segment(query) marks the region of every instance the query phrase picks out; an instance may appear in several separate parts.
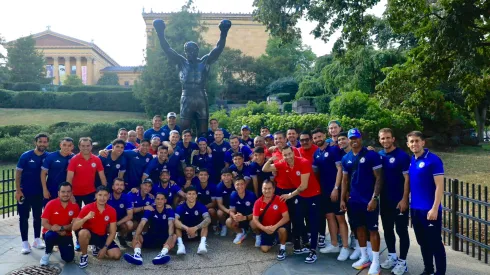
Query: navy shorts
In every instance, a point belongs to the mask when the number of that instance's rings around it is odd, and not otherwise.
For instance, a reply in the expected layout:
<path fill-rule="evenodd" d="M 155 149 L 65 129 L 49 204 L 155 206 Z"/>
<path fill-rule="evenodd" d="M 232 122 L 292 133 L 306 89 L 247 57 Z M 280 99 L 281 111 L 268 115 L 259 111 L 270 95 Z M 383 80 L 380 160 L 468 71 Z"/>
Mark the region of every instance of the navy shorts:
<path fill-rule="evenodd" d="M 244 229 L 246 231 L 249 229 L 250 225 L 250 221 L 249 221 L 245 220 L 247 221 L 242 221 L 238 223 L 238 228 Z"/>
<path fill-rule="evenodd" d="M 272 234 L 270 234 L 270 235 L 264 232 L 261 232 L 261 246 L 273 246 L 274 242 L 277 240 L 278 243 L 278 237 L 279 239 L 278 231 L 279 229 L 284 227 L 285 226 L 281 226 Z"/>
<path fill-rule="evenodd" d="M 168 239 L 168 234 L 158 234 L 152 233 L 148 234 L 148 233 L 144 235 L 143 236 L 143 248 L 154 249 L 158 248 L 162 248 Z"/>
<path fill-rule="evenodd" d="M 100 235 L 96 234 L 89 230 L 88 231 L 90 232 L 91 236 L 89 243 L 89 245 L 93 245 L 100 249 L 104 247 L 105 246 L 108 235 Z M 119 248 L 117 244 L 113 240 L 110 244 L 107 249 L 108 250 L 115 248 Z"/>
<path fill-rule="evenodd" d="M 345 213 L 344 211 L 340 211 L 340 195 L 339 198 L 336 202 L 332 202 L 332 200 L 330 198 L 330 194 L 322 194 L 320 204 L 321 202 L 321 208 L 323 211 L 323 213 L 328 214 L 333 213 L 336 215 L 345 215 Z"/>
<path fill-rule="evenodd" d="M 379 205 L 375 210 L 371 212 L 367 211 L 367 204 L 349 201 L 348 206 L 349 221 L 351 228 L 355 228 L 359 227 L 364 226 L 370 231 L 378 231 Z"/>

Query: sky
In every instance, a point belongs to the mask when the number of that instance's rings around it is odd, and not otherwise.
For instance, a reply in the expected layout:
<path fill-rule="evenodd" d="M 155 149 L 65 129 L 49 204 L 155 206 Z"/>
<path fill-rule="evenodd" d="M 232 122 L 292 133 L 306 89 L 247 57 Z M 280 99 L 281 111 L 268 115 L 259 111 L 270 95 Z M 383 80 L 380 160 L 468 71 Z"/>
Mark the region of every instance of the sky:
<path fill-rule="evenodd" d="M 128 0 L 88 0 L 80 1 L 52 0 L 48 1 L 26 0 L 16 0 L 2 2 L 0 13 L 0 35 L 4 37 L 6 41 L 14 40 L 20 37 L 38 33 L 46 30 L 48 25 L 52 31 L 89 42 L 93 40 L 95 44 L 123 66 L 133 66 L 142 65 L 144 61 L 143 51 L 146 46 L 145 29 L 145 24 L 141 14 L 144 8 L 146 12 L 172 12 L 179 11 L 185 0 L 142 0 L 138 1 Z M 195 0 L 194 5 L 200 12 L 248 13 L 253 11 L 252 0 Z M 297 24 L 302 32 L 303 43 L 310 46 L 317 56 L 321 56 L 330 52 L 339 33 L 334 34 L 327 44 L 309 34 L 316 24 L 310 22 L 302 21 Z M 379 16 L 383 13 L 387 0 L 381 0 L 379 4 L 368 12 Z"/>

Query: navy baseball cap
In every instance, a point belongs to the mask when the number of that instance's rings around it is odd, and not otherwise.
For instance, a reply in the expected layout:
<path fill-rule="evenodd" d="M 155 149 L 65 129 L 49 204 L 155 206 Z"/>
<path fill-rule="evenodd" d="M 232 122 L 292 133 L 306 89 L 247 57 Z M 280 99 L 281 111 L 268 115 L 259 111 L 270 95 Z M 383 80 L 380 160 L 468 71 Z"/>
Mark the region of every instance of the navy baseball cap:
<path fill-rule="evenodd" d="M 153 181 L 149 178 L 147 178 L 141 183 L 145 184 L 146 183 L 153 184 Z"/>
<path fill-rule="evenodd" d="M 360 132 L 357 128 L 353 128 L 348 131 L 348 138 L 350 139 L 354 137 L 357 138 L 361 138 L 362 136 Z"/>
<path fill-rule="evenodd" d="M 204 137 L 200 137 L 197 141 L 198 143 L 203 141 L 207 143 L 207 139 Z"/>
<path fill-rule="evenodd" d="M 251 131 L 248 125 L 243 125 L 241 128 L 241 130 L 245 130 L 244 129 Z"/>
<path fill-rule="evenodd" d="M 160 173 L 161 174 L 166 173 L 170 174 L 170 171 L 168 169 L 164 168 L 163 168 Z"/>

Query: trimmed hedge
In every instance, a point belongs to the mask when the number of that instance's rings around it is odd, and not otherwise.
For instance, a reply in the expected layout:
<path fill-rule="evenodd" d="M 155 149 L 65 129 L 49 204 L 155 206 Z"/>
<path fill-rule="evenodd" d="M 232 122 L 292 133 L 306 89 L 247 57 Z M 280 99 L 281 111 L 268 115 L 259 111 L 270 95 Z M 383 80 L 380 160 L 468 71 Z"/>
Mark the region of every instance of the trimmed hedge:
<path fill-rule="evenodd" d="M 116 93 L 112 92 L 76 92 L 62 93 L 25 91 L 27 92 L 15 92 L 4 90 L 0 90 L 0 108 L 17 108 L 40 109 L 61 109 L 84 110 L 120 111 L 135 112 L 140 112 L 144 111 L 140 101 L 134 97 L 133 93 L 129 91 Z"/>
<path fill-rule="evenodd" d="M 19 82 L 21 83 L 16 83 L 12 85 L 12 90 L 15 91 L 39 91 L 41 90 L 41 86 L 39 83 L 27 82 Z"/>
<path fill-rule="evenodd" d="M 114 86 L 92 85 L 73 86 L 67 85 L 63 85 L 58 87 L 58 92 L 85 92 L 89 91 L 92 92 L 96 91 L 107 92 L 111 91 L 112 92 L 116 92 L 131 91 L 131 88 L 122 86 Z"/>

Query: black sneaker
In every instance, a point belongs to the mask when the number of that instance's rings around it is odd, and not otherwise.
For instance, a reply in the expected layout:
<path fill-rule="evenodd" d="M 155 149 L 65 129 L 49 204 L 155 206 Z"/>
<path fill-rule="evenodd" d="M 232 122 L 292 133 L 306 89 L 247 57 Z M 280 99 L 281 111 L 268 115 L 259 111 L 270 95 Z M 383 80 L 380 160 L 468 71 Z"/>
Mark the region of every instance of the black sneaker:
<path fill-rule="evenodd" d="M 325 236 L 321 236 L 320 234 L 318 241 L 318 246 L 319 248 L 323 248 L 326 247 L 325 238 Z"/>
<path fill-rule="evenodd" d="M 431 273 L 424 270 L 423 273 L 419 274 L 422 275 L 432 275 L 435 273 Z"/>
<path fill-rule="evenodd" d="M 92 248 L 92 254 L 94 257 L 98 257 L 99 251 L 100 249 L 94 245 Z"/>
<path fill-rule="evenodd" d="M 314 250 L 310 250 L 309 255 L 306 257 L 305 262 L 305 263 L 309 263 L 310 264 L 316 262 L 317 258 L 316 251 Z"/>
<path fill-rule="evenodd" d="M 127 242 L 125 237 L 122 237 L 118 235 L 117 238 L 119 243 L 122 248 L 127 248 L 128 246 Z"/>
<path fill-rule="evenodd" d="M 293 253 L 297 255 L 300 254 L 305 254 L 310 252 L 310 249 L 304 246 L 302 248 L 294 249 Z"/>
<path fill-rule="evenodd" d="M 284 249 L 280 249 L 278 254 L 277 256 L 277 260 L 280 261 L 284 260 L 286 257 L 286 250 Z"/>

